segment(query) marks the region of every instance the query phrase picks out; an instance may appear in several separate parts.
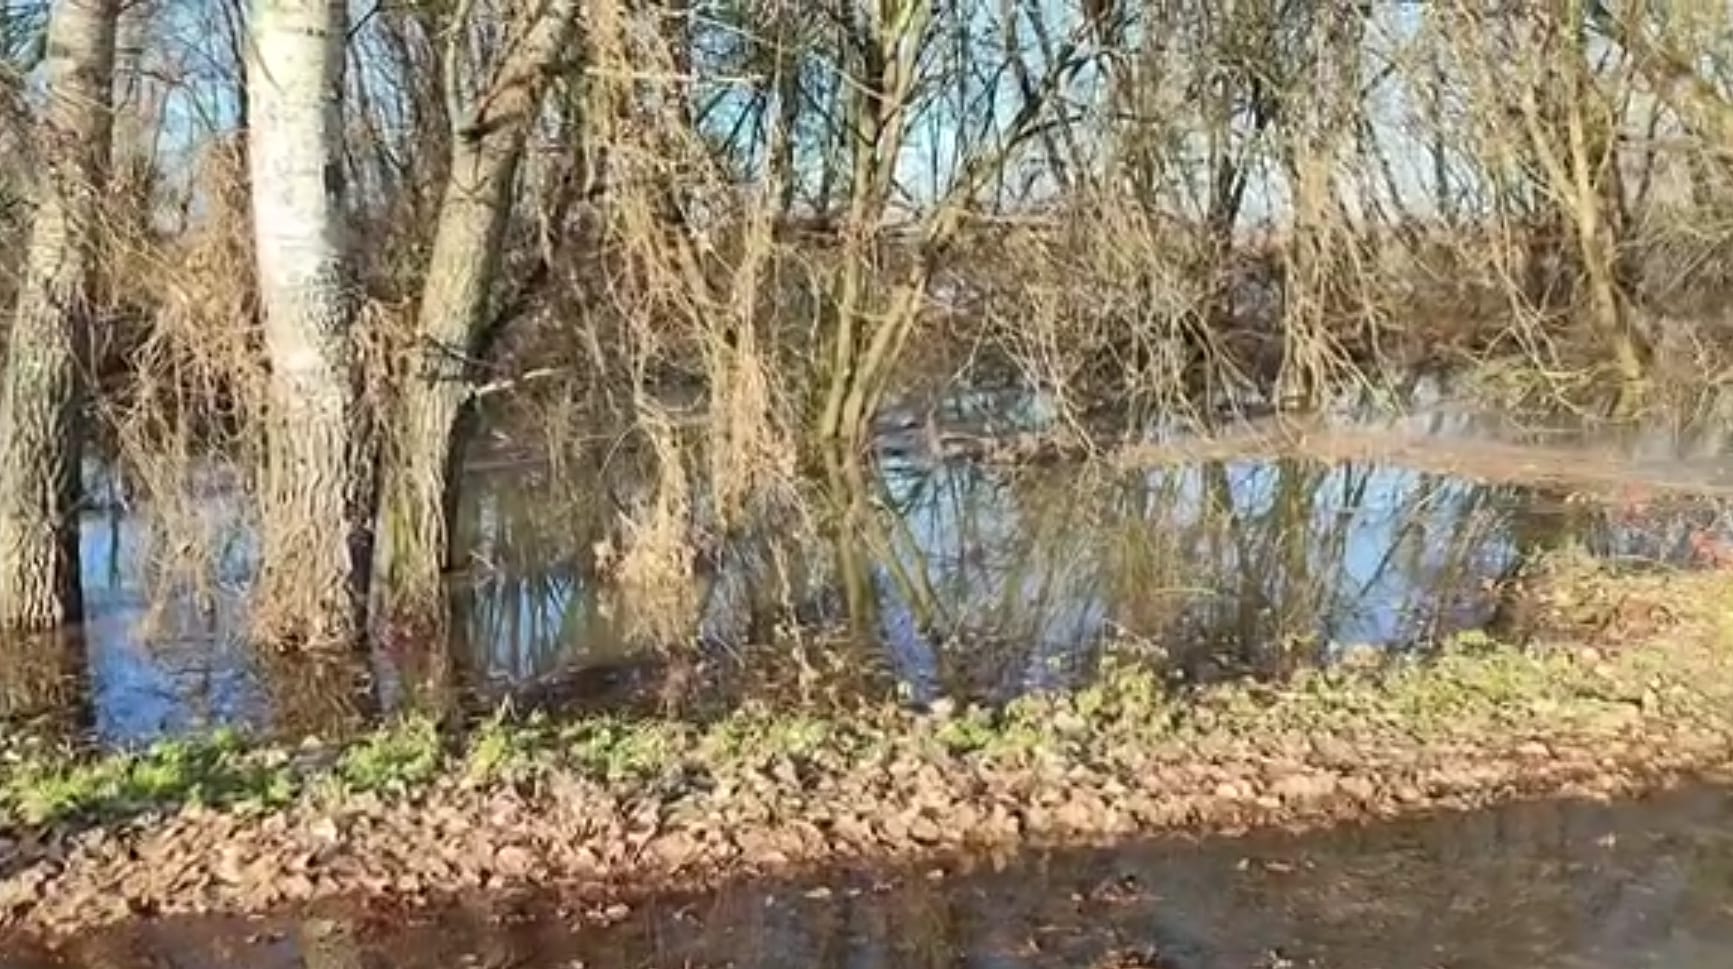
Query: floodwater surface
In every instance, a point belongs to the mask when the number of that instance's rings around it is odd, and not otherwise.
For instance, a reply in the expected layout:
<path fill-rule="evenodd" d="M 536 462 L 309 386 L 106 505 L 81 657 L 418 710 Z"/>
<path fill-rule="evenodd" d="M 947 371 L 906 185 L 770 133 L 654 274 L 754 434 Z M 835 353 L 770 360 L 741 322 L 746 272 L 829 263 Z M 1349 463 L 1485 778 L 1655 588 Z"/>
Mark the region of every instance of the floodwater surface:
<path fill-rule="evenodd" d="M 1554 465 L 1593 465 L 1632 482 L 1630 501 L 1577 502 L 1555 472 L 1538 487 L 1483 473 L 1451 473 L 1448 461 L 1235 456 L 1127 468 L 1107 462 L 1062 461 L 1016 467 L 950 456 L 912 419 L 888 413 L 875 462 L 874 526 L 798 541 L 779 526 L 739 530 L 697 558 L 690 595 L 703 654 L 737 658 L 739 646 L 856 620 L 870 644 L 870 661 L 844 664 L 874 688 L 899 687 L 917 701 L 945 695 L 991 701 L 1086 678 L 1104 641 L 1129 636 L 1157 644 L 1176 679 L 1281 671 L 1361 644 L 1401 649 L 1500 621 L 1501 585 L 1542 554 L 1574 546 L 1620 561 L 1687 564 L 1731 530 L 1724 496 L 1733 490 L 1717 430 L 1641 427 L 1617 434 L 1565 424 L 1538 428 L 1494 416 L 1441 410 L 1379 425 L 1412 441 L 1499 442 L 1507 466 L 1511 448 L 1545 448 Z M 100 499 L 82 525 L 86 620 L 65 689 L 31 697 L 23 687 L 41 678 L 4 675 L 4 714 L 75 705 L 99 743 L 125 745 L 227 725 L 262 732 L 314 729 L 421 701 L 428 680 L 481 706 L 576 679 L 563 698 L 606 693 L 644 650 L 628 622 L 633 610 L 597 561 L 635 487 L 598 457 L 549 463 L 512 457 L 537 448 L 496 427 L 469 458 L 457 522 L 461 567 L 451 578 L 452 643 L 378 643 L 367 663 L 335 671 L 253 649 L 244 636 L 244 592 L 256 556 L 237 489 L 215 481 L 199 507 L 216 581 L 200 595 L 166 592 L 157 575 L 148 504 Z M 995 414 L 1038 425 L 1042 415 L 960 405 L 943 419 L 948 434 L 990 431 Z M 867 587 L 850 617 L 843 559 L 852 558 Z M 1648 495 L 1644 482 L 1693 482 Z M 93 469 L 93 496 L 115 490 Z"/>
<path fill-rule="evenodd" d="M 1733 791 L 1695 786 L 1628 803 L 1546 802 L 1300 835 L 1276 833 L 1206 841 L 1158 840 L 1099 850 L 1031 853 L 993 863 L 891 873 L 828 872 L 792 881 L 741 881 L 709 894 L 641 899 L 607 928 L 544 897 L 483 898 L 415 916 L 346 908 L 313 916 L 262 921 L 214 918 L 139 923 L 77 939 L 56 957 L 17 951 L 3 969 L 117 969 L 162 965 L 212 969 L 356 969 L 360 967 L 537 969 L 736 966 L 792 969 L 922 967 L 1220 969 L 1712 969 L 1733 965 Z"/>

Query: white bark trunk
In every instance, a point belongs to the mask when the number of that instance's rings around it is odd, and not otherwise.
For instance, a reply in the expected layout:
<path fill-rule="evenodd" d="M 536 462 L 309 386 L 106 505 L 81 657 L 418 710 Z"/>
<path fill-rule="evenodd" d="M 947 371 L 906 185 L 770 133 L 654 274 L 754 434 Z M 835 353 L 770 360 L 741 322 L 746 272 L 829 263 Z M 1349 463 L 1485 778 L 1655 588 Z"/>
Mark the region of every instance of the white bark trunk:
<path fill-rule="evenodd" d="M 109 106 L 119 0 L 62 0 L 53 9 L 46 48 L 47 105 L 33 147 L 39 179 L 35 212 L 0 387 L 0 629 L 46 630 L 81 619 L 76 506 L 79 462 L 79 353 L 87 338 L 89 290 L 93 276 L 92 230 L 101 212 L 111 117 Z"/>
<path fill-rule="evenodd" d="M 258 0 L 253 7 L 248 85 L 250 174 L 259 288 L 271 375 L 266 418 L 266 454 L 260 500 L 263 563 L 253 605 L 256 632 L 265 638 L 309 646 L 353 645 L 361 631 L 371 455 L 366 446 L 351 329 L 357 305 L 349 273 L 340 153 L 346 15 L 343 0 Z"/>

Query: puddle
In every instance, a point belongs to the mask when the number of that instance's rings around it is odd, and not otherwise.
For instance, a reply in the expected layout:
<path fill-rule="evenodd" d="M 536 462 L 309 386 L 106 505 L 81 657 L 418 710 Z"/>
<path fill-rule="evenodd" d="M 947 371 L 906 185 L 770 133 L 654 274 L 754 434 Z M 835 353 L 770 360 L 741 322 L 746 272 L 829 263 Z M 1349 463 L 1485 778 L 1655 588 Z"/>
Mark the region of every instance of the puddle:
<path fill-rule="evenodd" d="M 1560 484 L 1535 488 L 1374 461 L 1246 457 L 1128 471 L 1071 463 L 1012 468 L 933 455 L 912 432 L 888 435 L 877 460 L 882 540 L 794 546 L 778 534 L 746 533 L 699 564 L 700 639 L 717 655 L 770 632 L 785 606 L 805 625 L 837 624 L 844 610 L 836 563 L 844 552 L 866 563 L 878 659 L 859 665 L 863 678 L 901 682 L 917 700 L 943 694 L 992 700 L 1086 678 L 1103 639 L 1123 630 L 1162 644 L 1172 669 L 1188 677 L 1281 670 L 1361 644 L 1401 648 L 1498 619 L 1497 584 L 1539 554 L 1575 543 L 1600 556 L 1642 562 L 1690 563 L 1701 536 L 1730 534 L 1729 500 L 1663 496 L 1628 504 L 1572 503 Z M 524 687 L 578 676 L 576 695 L 616 693 L 635 662 L 617 598 L 593 568 L 593 546 L 614 521 L 621 483 L 577 460 L 555 468 L 488 454 L 475 455 L 467 469 L 458 529 L 464 567 L 450 584 L 456 634 L 448 655 L 428 656 L 434 644 L 376 649 L 369 670 L 321 669 L 258 654 L 241 639 L 243 589 L 255 554 L 234 488 L 210 483 L 201 527 L 219 538 L 218 585 L 204 602 L 155 596 L 143 514 L 116 501 L 86 515 L 82 531 L 87 620 L 73 687 L 89 728 L 103 744 L 122 745 L 226 724 L 258 731 L 316 727 L 416 701 L 431 668 L 482 705 Z M 1503 417 L 1439 411 L 1380 426 L 1451 442 L 1484 440 L 1592 459 L 1633 477 L 1695 481 L 1712 493 L 1733 481 L 1719 456 L 1725 436 L 1713 427 L 1649 427 L 1615 435 L 1521 426 Z M 979 430 L 997 412 L 1025 427 L 1053 417 L 1040 407 L 999 404 L 956 409 L 945 419 Z M 153 603 L 163 620 L 148 638 L 138 626 Z M 13 696 L 13 712 L 43 700 Z"/>
<path fill-rule="evenodd" d="M 1729 965 L 1733 949 L 1733 791 L 1695 786 L 1630 803 L 1548 802 L 1302 835 L 1268 834 L 1197 842 L 1162 840 L 1098 850 L 1030 854 L 933 879 L 919 871 L 874 877 L 840 872 L 789 882 L 740 882 L 712 894 L 645 899 L 611 928 L 580 928 L 551 901 L 533 898 L 483 900 L 414 917 L 348 910 L 305 921 L 214 919 L 144 922 L 80 938 L 56 961 L 15 953 L 3 969 L 158 966 L 253 969 L 383 966 L 436 969 L 463 966 L 539 969 L 675 966 L 840 967 L 1159 967 L 1163 969 L 1508 969 L 1696 969 Z"/>

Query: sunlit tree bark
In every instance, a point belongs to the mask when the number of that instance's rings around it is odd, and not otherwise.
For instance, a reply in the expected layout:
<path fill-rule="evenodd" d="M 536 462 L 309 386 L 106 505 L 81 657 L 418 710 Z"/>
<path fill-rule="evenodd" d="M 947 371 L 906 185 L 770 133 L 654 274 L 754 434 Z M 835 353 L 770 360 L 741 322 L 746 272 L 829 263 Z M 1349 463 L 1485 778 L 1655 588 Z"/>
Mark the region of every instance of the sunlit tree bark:
<path fill-rule="evenodd" d="M 418 313 L 415 368 L 399 391 L 394 411 L 383 481 L 377 568 L 389 619 L 443 622 L 439 579 L 447 560 L 452 502 L 452 465 L 458 416 L 469 400 L 472 363 L 482 349 L 504 233 L 511 213 L 517 171 L 545 92 L 570 50 L 579 12 L 579 0 L 545 0 L 524 4 L 518 19 L 519 38 L 468 103 L 463 96 L 465 59 L 455 43 L 445 58 L 447 110 L 451 126 L 449 166 Z M 453 38 L 464 36 L 470 25 L 461 21 L 450 26 Z"/>
<path fill-rule="evenodd" d="M 79 464 L 80 348 L 87 343 L 95 229 L 101 213 L 110 134 L 110 94 L 119 3 L 115 0 L 64 0 L 53 10 L 46 49 L 47 106 L 34 138 L 41 174 L 0 392 L 0 626 L 15 631 L 50 629 L 81 618 L 76 512 Z"/>
<path fill-rule="evenodd" d="M 263 562 L 254 604 L 256 632 L 266 638 L 311 646 L 348 645 L 360 635 L 368 558 L 371 462 L 357 379 L 359 371 L 353 329 L 357 307 L 345 237 L 341 152 L 345 9 L 341 0 L 258 0 L 253 9 L 248 84 L 251 190 L 264 340 L 270 368 L 259 514 Z"/>

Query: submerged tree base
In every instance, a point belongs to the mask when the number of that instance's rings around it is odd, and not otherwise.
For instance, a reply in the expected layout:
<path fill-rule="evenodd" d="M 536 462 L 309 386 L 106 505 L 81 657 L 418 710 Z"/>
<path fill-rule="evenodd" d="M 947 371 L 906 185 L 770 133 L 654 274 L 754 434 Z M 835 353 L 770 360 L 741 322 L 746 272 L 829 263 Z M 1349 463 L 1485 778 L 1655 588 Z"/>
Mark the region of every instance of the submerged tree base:
<path fill-rule="evenodd" d="M 747 708 L 705 728 L 667 720 L 494 721 L 458 740 L 421 721 L 406 721 L 337 750 L 257 748 L 226 736 L 95 761 L 64 760 L 22 744 L 10 752 L 0 782 L 0 929 L 58 934 L 142 914 L 263 911 L 341 897 L 421 903 L 456 893 L 546 884 L 594 901 L 663 888 L 696 888 L 726 877 L 848 860 L 875 863 L 934 861 L 1034 844 L 1102 843 L 1152 830 L 1226 834 L 1266 825 L 1312 825 L 1542 796 L 1606 797 L 1649 790 L 1689 775 L 1733 779 L 1733 584 L 1725 573 L 1619 576 L 1577 566 L 1534 580 L 1530 594 L 1540 636 L 1525 650 L 1466 635 L 1429 659 L 1380 661 L 1303 674 L 1284 684 L 1222 684 L 1175 697 L 1151 671 L 1110 668 L 1097 686 L 1069 696 L 1025 699 L 1002 711 L 915 713 L 883 706 L 823 717 Z"/>

